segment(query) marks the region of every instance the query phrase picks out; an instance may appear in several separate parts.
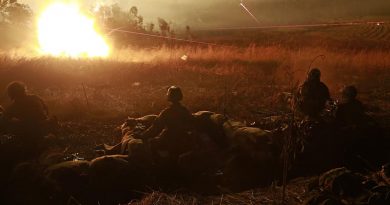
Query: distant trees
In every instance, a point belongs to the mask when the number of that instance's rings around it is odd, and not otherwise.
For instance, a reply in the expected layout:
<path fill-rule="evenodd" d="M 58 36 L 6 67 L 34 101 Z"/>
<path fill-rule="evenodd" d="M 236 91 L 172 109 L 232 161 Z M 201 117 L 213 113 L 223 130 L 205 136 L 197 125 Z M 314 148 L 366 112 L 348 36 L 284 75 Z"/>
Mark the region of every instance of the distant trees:
<path fill-rule="evenodd" d="M 132 31 L 137 31 L 142 32 L 153 33 L 157 32 L 155 24 L 151 22 L 145 24 L 143 16 L 140 15 L 137 7 L 133 6 L 128 10 L 121 9 L 118 3 L 110 5 L 102 5 L 95 9 L 94 12 L 96 16 L 100 23 L 104 25 L 104 27 L 111 29 L 118 29 Z M 166 36 L 175 36 L 174 31 L 171 27 L 171 23 L 162 18 L 157 18 L 157 24 L 160 31 L 161 35 Z"/>
<path fill-rule="evenodd" d="M 20 3 L 16 0 L 0 0 L 0 49 L 10 49 L 24 45 L 29 36 L 31 32 L 29 32 L 32 25 L 32 21 L 33 13 L 29 6 L 25 4 Z"/>
<path fill-rule="evenodd" d="M 191 29 L 189 25 L 188 24 L 185 28 L 186 32 L 185 30 L 185 36 L 187 40 L 193 40 L 194 37 L 191 31 Z"/>
<path fill-rule="evenodd" d="M 109 6 L 108 5 L 104 5 L 100 6 L 96 11 L 95 9 L 95 14 L 99 20 L 100 23 L 109 28 L 114 29 L 120 28 L 129 30 L 134 31 L 145 31 L 144 24 L 143 26 L 144 21 L 142 16 L 138 14 L 138 8 L 133 6 L 128 11 L 122 10 L 123 9 L 119 6 L 120 5 L 116 3 Z"/>
<path fill-rule="evenodd" d="M 170 32 L 170 27 L 169 23 L 165 20 L 161 18 L 158 18 L 158 22 L 160 30 L 162 35 L 165 36 L 169 34 Z"/>
<path fill-rule="evenodd" d="M 175 32 L 173 28 L 172 29 L 172 24 L 171 22 L 167 22 L 166 20 L 162 18 L 158 18 L 158 23 L 160 30 L 162 36 L 166 36 L 175 37 Z"/>
<path fill-rule="evenodd" d="M 159 33 L 163 36 L 175 37 L 175 32 L 171 22 L 159 17 L 156 22 L 145 22 L 144 17 L 140 13 L 139 9 L 135 6 L 133 6 L 127 9 L 121 8 L 119 4 L 116 3 L 111 5 L 101 4 L 91 9 L 91 11 L 94 15 L 98 25 L 102 26 L 106 32 L 113 36 L 114 41 L 121 45 L 126 46 L 126 44 L 131 38 L 130 34 L 123 32 L 114 32 L 121 30 L 155 34 Z M 33 32 L 32 30 L 34 27 L 32 19 L 33 19 L 33 13 L 30 7 L 26 4 L 21 3 L 16 0 L 0 0 L 0 48 L 5 47 L 13 47 L 16 45 L 23 44 L 22 41 L 27 39 L 27 36 L 31 37 Z M 187 27 L 185 33 L 186 38 L 192 39 L 190 28 Z"/>
<path fill-rule="evenodd" d="M 154 32 L 155 24 L 151 23 L 150 22 L 147 26 L 147 31 L 151 33 L 153 33 Z"/>
<path fill-rule="evenodd" d="M 33 14 L 33 13 L 29 6 L 25 4 L 19 3 L 15 0 L 0 0 L 0 21 L 1 23 L 5 23 L 17 25 L 28 25 L 31 21 Z"/>

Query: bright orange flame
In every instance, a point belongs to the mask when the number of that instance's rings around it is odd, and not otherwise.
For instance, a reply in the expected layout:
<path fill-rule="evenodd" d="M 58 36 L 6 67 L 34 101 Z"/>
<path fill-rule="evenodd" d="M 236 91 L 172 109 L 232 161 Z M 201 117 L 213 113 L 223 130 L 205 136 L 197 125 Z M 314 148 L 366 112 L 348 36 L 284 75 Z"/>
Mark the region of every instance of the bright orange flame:
<path fill-rule="evenodd" d="M 63 3 L 57 2 L 58 3 L 53 3 L 48 6 L 41 15 L 38 22 L 38 37 L 39 43 L 42 53 L 57 56 L 84 57 L 106 57 L 110 54 L 110 49 L 104 38 L 94 29 L 94 20 L 90 19 L 81 13 L 78 4 Z"/>

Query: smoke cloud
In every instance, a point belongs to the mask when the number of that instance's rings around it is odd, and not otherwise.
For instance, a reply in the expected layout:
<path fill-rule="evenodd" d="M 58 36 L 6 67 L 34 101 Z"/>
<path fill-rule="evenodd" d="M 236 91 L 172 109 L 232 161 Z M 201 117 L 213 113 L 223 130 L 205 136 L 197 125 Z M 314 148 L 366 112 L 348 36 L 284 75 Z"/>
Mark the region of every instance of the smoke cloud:
<path fill-rule="evenodd" d="M 328 22 L 348 20 L 383 19 L 390 19 L 390 0 L 242 0 L 245 4 L 263 25 L 276 24 L 303 23 Z M 98 3 L 105 3 L 110 4 L 115 3 L 119 3 L 123 9 L 128 9 L 132 6 L 137 6 L 141 15 L 143 16 L 146 22 L 156 21 L 157 17 L 161 17 L 172 22 L 177 26 L 188 25 L 199 28 L 209 28 L 231 26 L 253 26 L 258 24 L 246 13 L 240 5 L 241 0 L 199 0 L 195 1 L 191 0 L 126 0 L 87 0 L 82 2 L 86 5 L 92 5 Z M 28 0 L 22 0 L 21 2 L 28 3 L 34 10 L 39 8 L 38 1 Z"/>

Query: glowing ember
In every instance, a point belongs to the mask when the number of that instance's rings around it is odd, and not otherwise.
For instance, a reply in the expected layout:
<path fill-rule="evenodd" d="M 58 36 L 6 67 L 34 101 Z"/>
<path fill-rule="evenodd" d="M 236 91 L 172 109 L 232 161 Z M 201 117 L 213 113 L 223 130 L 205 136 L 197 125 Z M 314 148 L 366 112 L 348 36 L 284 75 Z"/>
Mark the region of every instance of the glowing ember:
<path fill-rule="evenodd" d="M 81 13 L 78 5 L 74 4 L 60 3 L 54 3 L 49 5 L 41 15 L 38 24 L 38 38 L 41 50 L 44 54 L 48 54 L 56 56 L 85 57 L 105 57 L 109 55 L 110 48 L 102 36 L 97 33 L 94 27 L 94 21 Z"/>

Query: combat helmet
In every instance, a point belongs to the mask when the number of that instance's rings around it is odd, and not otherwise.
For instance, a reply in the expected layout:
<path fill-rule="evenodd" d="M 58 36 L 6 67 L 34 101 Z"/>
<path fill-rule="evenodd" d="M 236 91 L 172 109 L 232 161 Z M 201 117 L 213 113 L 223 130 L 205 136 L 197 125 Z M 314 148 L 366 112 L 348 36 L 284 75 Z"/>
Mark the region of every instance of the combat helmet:
<path fill-rule="evenodd" d="M 7 87 L 7 92 L 9 97 L 13 100 L 19 97 L 25 96 L 26 94 L 26 87 L 24 83 L 15 81 L 16 82 L 11 82 Z"/>
<path fill-rule="evenodd" d="M 307 77 L 309 81 L 319 81 L 321 77 L 321 71 L 317 68 L 313 68 L 313 69 L 309 71 L 311 72 L 309 72 Z"/>
<path fill-rule="evenodd" d="M 355 86 L 346 86 L 342 91 L 342 97 L 346 99 L 355 99 L 358 93 L 358 92 Z"/>
<path fill-rule="evenodd" d="M 179 87 L 175 86 L 171 86 L 170 88 L 169 86 L 167 93 L 167 97 L 168 101 L 175 103 L 173 102 L 179 102 L 183 99 L 183 95 L 181 89 Z"/>

